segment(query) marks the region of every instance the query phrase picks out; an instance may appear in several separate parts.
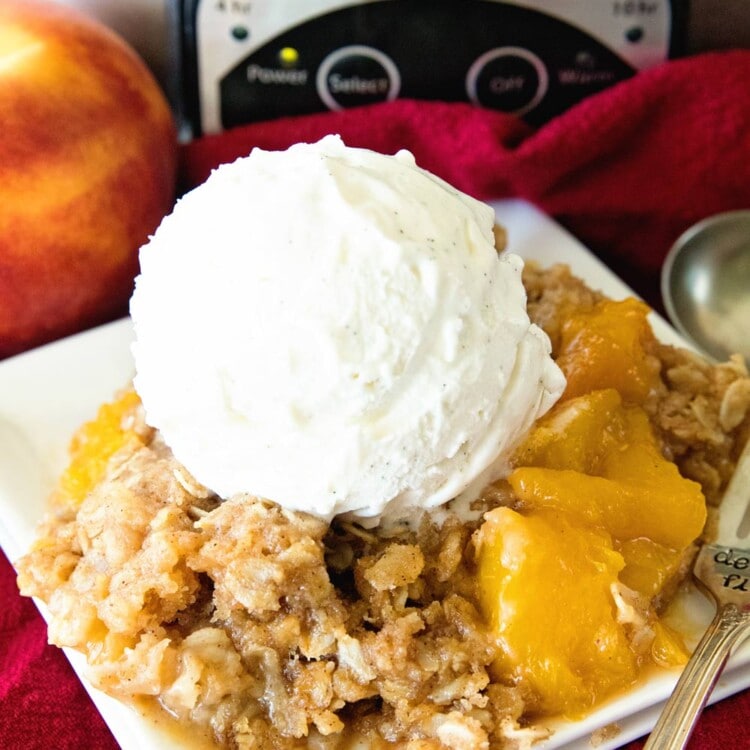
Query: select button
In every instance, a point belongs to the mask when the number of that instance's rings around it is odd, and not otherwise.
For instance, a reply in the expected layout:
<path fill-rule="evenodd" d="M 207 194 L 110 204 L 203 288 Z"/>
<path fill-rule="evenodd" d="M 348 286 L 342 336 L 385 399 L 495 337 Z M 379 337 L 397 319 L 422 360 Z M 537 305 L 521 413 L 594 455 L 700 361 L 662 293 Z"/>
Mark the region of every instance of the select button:
<path fill-rule="evenodd" d="M 332 52 L 323 60 L 317 72 L 316 83 L 318 94 L 327 107 L 332 110 L 339 110 L 356 106 L 391 100 L 397 98 L 400 88 L 400 74 L 392 59 L 379 50 L 365 45 L 351 45 Z"/>
<path fill-rule="evenodd" d="M 501 47 L 489 51 L 477 58 L 468 71 L 466 82 L 467 95 L 472 102 L 478 105 L 518 115 L 522 115 L 535 107 L 545 95 L 548 87 L 548 73 L 541 60 L 527 49 L 516 47 Z"/>

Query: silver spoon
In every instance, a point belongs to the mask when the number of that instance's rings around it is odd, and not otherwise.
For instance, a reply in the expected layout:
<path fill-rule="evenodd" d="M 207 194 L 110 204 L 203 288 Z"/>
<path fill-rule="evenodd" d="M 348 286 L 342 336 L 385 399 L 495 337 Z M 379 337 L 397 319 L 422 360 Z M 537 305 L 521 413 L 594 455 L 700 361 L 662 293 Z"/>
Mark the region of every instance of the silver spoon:
<path fill-rule="evenodd" d="M 676 328 L 699 349 L 718 360 L 726 360 L 730 354 L 741 353 L 750 362 L 750 209 L 719 214 L 699 222 L 680 236 L 667 255 L 662 269 L 661 284 L 662 296 L 667 313 Z"/>
<path fill-rule="evenodd" d="M 699 715 L 733 648 L 750 635 L 750 570 L 750 555 L 748 531 L 750 512 L 750 448 L 747 444 L 723 499 L 716 544 L 702 546 L 693 568 L 694 579 L 717 604 L 716 615 L 685 667 L 643 750 L 682 750 L 686 745 Z M 662 290 L 666 309 L 678 329 L 699 348 L 718 359 L 726 359 L 730 353 L 738 352 L 750 359 L 750 211 L 737 211 L 710 218 L 694 226 L 682 235 L 669 253 L 662 273 Z"/>

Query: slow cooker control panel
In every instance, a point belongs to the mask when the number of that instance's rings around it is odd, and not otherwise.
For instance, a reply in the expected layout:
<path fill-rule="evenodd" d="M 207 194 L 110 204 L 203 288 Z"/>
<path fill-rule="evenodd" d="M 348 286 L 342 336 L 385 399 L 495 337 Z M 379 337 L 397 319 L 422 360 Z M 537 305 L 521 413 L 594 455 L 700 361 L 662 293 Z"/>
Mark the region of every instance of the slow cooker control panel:
<path fill-rule="evenodd" d="M 468 102 L 521 116 L 533 125 L 542 123 L 586 97 L 670 57 L 675 52 L 680 6 L 667 0 L 539 0 L 374 0 L 356 3 L 321 0 L 295 2 L 232 0 L 187 0 L 181 11 L 181 25 L 185 110 L 195 132 L 217 132 L 243 123 L 317 111 L 336 110 L 403 97 Z"/>

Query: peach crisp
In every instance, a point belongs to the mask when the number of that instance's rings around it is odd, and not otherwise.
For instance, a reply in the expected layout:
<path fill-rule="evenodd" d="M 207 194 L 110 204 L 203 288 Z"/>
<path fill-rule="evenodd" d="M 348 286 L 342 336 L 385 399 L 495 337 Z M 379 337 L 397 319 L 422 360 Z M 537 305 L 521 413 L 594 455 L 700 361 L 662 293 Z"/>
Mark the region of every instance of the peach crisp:
<path fill-rule="evenodd" d="M 51 641 L 84 652 L 93 684 L 126 701 L 149 701 L 195 732 L 208 732 L 217 746 L 231 748 L 341 748 L 358 738 L 373 747 L 396 745 L 414 750 L 526 748 L 547 735 L 546 722 L 553 717 L 579 718 L 609 697 L 637 683 L 647 669 L 680 664 L 687 657 L 683 644 L 661 619 L 685 572 L 750 431 L 750 377 L 738 357 L 717 366 L 654 339 L 643 302 L 606 300 L 560 266 L 544 270 L 528 264 L 524 274 L 530 316 L 551 338 L 554 358 L 568 378 L 564 397 L 531 429 L 513 455 L 507 476 L 484 489 L 465 515 L 457 502 L 410 525 L 367 529 L 339 516 L 332 523 L 244 494 L 221 499 L 194 480 L 176 460 L 157 431 L 146 428 L 137 395 L 128 390 L 77 433 L 70 462 L 34 549 L 18 564 L 21 591 L 47 602 Z"/>

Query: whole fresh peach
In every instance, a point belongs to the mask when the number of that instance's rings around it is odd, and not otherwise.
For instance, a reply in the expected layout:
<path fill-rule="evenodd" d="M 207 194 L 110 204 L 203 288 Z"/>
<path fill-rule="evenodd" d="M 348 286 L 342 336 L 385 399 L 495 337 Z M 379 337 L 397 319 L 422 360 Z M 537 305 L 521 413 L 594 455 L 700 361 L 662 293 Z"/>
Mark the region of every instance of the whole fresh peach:
<path fill-rule="evenodd" d="M 154 77 L 133 50 L 113 32 L 79 12 L 48 0 L 0 0 L 0 358 L 124 314 L 138 267 L 138 249 L 173 205 L 177 147 L 171 110 Z"/>

